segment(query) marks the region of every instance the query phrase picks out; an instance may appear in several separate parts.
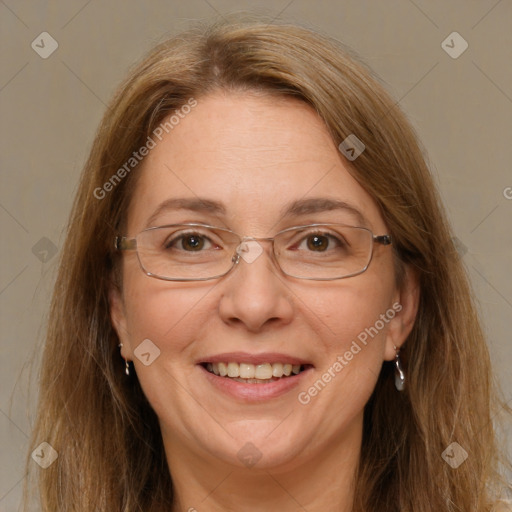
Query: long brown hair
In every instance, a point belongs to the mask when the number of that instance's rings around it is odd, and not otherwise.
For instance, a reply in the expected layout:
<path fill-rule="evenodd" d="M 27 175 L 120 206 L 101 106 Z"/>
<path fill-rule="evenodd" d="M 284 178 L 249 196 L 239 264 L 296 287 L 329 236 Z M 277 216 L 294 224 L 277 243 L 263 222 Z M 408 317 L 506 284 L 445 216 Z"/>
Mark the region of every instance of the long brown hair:
<path fill-rule="evenodd" d="M 397 259 L 417 272 L 421 288 L 419 310 L 415 325 L 403 348 L 408 384 L 403 394 L 394 390 L 391 365 L 384 364 L 375 390 L 365 409 L 363 444 L 357 478 L 354 511 L 375 512 L 487 511 L 499 484 L 496 470 L 498 461 L 492 417 L 497 406 L 487 349 L 463 268 L 422 151 L 408 121 L 371 72 L 337 41 L 299 26 L 238 18 L 198 27 L 160 44 L 134 68 L 113 98 L 103 118 L 84 169 L 71 216 L 53 297 L 41 371 L 39 407 L 31 447 L 45 440 L 58 452 L 58 461 L 42 471 L 28 458 L 28 470 L 37 469 L 42 511 L 169 511 L 174 494 L 157 419 L 135 376 L 125 377 L 116 334 L 110 322 L 108 293 L 110 286 L 122 286 L 113 239 L 122 229 L 138 172 L 137 166 L 110 187 L 104 187 L 163 120 L 193 99 L 197 101 L 214 90 L 252 90 L 304 100 L 322 117 L 336 146 L 352 133 L 365 143 L 366 149 L 352 164 L 352 174 L 376 201 L 393 238 Z M 455 470 L 440 455 L 453 442 L 457 442 L 470 456 Z"/>

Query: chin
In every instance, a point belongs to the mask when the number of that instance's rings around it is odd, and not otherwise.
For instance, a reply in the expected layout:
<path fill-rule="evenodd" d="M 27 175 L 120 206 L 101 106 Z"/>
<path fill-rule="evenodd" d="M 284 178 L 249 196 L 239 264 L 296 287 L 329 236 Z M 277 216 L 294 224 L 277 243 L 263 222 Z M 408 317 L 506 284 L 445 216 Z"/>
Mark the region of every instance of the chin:
<path fill-rule="evenodd" d="M 236 429 L 231 424 L 225 429 L 229 432 L 212 445 L 213 437 L 203 440 L 209 445 L 204 447 L 217 459 L 221 460 L 227 464 L 241 468 L 268 470 L 291 468 L 298 465 L 310 441 L 303 436 L 294 436 L 290 430 L 290 426 L 285 419 L 280 428 L 275 420 L 271 421 L 264 420 L 258 421 L 237 422 Z"/>

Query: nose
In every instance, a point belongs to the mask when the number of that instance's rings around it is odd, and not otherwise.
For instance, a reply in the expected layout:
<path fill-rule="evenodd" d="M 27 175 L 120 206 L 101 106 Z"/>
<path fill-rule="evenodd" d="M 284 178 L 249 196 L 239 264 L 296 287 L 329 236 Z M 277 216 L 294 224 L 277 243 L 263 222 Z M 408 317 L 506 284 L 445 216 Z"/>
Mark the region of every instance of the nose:
<path fill-rule="evenodd" d="M 279 269 L 272 256 L 271 244 L 250 239 L 244 239 L 237 249 L 235 257 L 238 261 L 233 270 L 224 278 L 222 295 L 219 306 L 219 314 L 224 322 L 233 326 L 238 325 L 252 332 L 259 332 L 270 326 L 286 325 L 292 320 L 294 311 L 291 292 L 284 281 L 285 277 Z"/>

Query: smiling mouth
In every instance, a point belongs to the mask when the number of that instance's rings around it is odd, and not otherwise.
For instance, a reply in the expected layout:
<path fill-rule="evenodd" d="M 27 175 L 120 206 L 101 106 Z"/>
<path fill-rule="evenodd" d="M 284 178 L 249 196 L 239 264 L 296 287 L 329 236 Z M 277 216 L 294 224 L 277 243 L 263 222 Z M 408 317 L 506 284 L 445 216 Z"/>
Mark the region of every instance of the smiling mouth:
<path fill-rule="evenodd" d="M 263 384 L 287 378 L 292 378 L 311 367 L 313 365 L 293 365 L 289 363 L 267 363 L 257 364 L 230 362 L 225 362 L 214 363 L 206 362 L 201 364 L 207 371 L 217 376 L 244 383 L 257 384 Z"/>

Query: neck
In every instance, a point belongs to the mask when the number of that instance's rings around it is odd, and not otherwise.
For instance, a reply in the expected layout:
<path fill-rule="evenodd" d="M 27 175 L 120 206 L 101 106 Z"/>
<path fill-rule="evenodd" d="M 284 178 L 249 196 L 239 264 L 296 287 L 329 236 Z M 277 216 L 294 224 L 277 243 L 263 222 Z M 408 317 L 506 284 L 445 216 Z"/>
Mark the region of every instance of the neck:
<path fill-rule="evenodd" d="M 296 457 L 292 460 L 272 467 L 261 467 L 257 464 L 251 468 L 240 467 L 225 462 L 206 453 L 192 452 L 186 449 L 185 445 L 171 440 L 164 435 L 164 443 L 174 488 L 174 506 L 172 512 L 184 511 L 193 512 L 219 512 L 227 510 L 250 510 L 254 512 L 273 510 L 284 512 L 302 510 L 317 512 L 334 509 L 343 512 L 351 512 L 354 495 L 354 481 L 360 454 L 362 433 L 362 416 L 339 436 L 326 442 L 321 449 L 312 454 Z"/>

